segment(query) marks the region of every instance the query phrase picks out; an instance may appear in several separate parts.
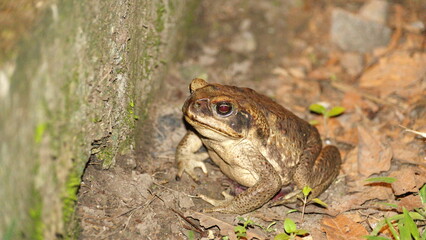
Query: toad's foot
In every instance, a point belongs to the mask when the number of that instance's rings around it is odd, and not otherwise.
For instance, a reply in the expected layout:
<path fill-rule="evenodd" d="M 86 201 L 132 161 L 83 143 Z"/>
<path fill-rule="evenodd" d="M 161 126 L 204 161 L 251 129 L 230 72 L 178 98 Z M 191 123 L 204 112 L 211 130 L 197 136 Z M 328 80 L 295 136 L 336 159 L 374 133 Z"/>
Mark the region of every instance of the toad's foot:
<path fill-rule="evenodd" d="M 179 156 L 177 159 L 178 167 L 178 172 L 176 176 L 176 180 L 180 180 L 180 179 L 184 172 L 186 172 L 195 182 L 199 183 L 199 179 L 195 171 L 195 168 L 201 168 L 204 174 L 208 174 L 208 172 L 205 164 L 203 160 L 207 159 L 209 156 L 207 152 L 202 152 L 204 153 L 193 153 Z"/>
<path fill-rule="evenodd" d="M 203 209 L 203 212 L 209 213 L 210 212 L 226 212 L 227 208 L 230 204 L 234 198 L 233 196 L 224 191 L 222 194 L 223 195 L 225 199 L 223 200 L 219 200 L 211 198 L 205 195 L 199 195 L 199 197 L 210 204 L 214 206 L 213 208 Z"/>

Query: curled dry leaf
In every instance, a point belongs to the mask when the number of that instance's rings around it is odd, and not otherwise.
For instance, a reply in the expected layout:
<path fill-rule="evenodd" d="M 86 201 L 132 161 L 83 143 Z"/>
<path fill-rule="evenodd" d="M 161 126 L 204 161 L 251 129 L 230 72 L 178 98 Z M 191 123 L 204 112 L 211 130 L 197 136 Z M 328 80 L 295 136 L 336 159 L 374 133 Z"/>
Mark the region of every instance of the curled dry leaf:
<path fill-rule="evenodd" d="M 232 240 L 237 239 L 234 228 L 235 226 L 229 223 L 216 218 L 206 214 L 189 210 L 185 212 L 185 216 L 188 217 L 199 220 L 200 221 L 200 225 L 204 227 L 204 228 L 208 228 L 216 226 L 220 229 L 220 234 L 224 236 L 229 236 L 229 240 L 230 238 Z M 265 239 L 265 237 L 262 233 L 257 231 L 254 229 L 248 229 L 247 232 L 247 239 Z"/>
<path fill-rule="evenodd" d="M 328 240 L 358 240 L 365 239 L 361 236 L 369 235 L 368 234 L 367 230 L 360 224 L 352 220 L 344 215 L 339 215 L 334 218 L 330 218 L 326 217 L 321 221 L 321 225 L 324 232 L 326 232 Z"/>
<path fill-rule="evenodd" d="M 358 160 L 358 168 L 359 174 L 367 177 L 373 174 L 378 173 L 389 170 L 392 157 L 392 151 L 391 147 L 387 144 L 383 138 L 381 138 L 379 133 L 360 125 L 358 128 L 359 145 Z"/>

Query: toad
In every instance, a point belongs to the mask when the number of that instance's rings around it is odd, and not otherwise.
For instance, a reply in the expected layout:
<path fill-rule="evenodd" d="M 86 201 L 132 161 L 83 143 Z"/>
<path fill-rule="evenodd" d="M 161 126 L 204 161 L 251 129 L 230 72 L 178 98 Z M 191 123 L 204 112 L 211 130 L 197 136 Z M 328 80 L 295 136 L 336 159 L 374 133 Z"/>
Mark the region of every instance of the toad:
<path fill-rule="evenodd" d="M 190 95 L 186 100 L 182 109 L 186 122 L 192 126 L 180 142 L 176 151 L 176 159 L 178 170 L 176 178 L 180 179 L 184 172 L 198 182 L 198 177 L 194 169 L 199 167 L 207 175 L 207 169 L 203 160 L 210 158 L 226 176 L 249 188 L 235 197 L 225 194 L 225 200 L 217 200 L 200 194 L 201 198 L 215 207 L 203 210 L 207 212 L 216 212 L 242 214 L 249 212 L 261 207 L 277 194 L 283 186 L 294 184 L 296 189 L 288 196 L 296 197 L 304 186 L 308 186 L 313 189 L 309 198 L 314 198 L 323 192 L 333 181 L 339 173 L 341 158 L 338 149 L 334 146 L 328 145 L 323 148 L 321 139 L 317 129 L 288 110 L 267 97 L 258 93 L 251 89 L 225 85 L 209 83 L 202 79 L 195 78 L 190 85 Z M 202 145 L 206 146 L 207 152 L 198 152 Z M 290 197 L 282 202 L 289 201 Z"/>

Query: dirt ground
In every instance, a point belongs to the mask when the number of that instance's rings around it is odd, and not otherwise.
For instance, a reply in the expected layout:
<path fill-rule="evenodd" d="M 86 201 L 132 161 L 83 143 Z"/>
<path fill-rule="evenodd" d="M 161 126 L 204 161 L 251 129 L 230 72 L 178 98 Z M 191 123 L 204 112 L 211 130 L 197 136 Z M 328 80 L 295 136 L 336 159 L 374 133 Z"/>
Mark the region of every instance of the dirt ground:
<path fill-rule="evenodd" d="M 388 45 L 362 53 L 342 50 L 332 43 L 330 32 L 332 9 L 340 8 L 356 13 L 366 1 L 359 0 L 347 1 L 270 1 L 218 0 L 214 1 L 202 1 L 184 57 L 178 62 L 171 65 L 160 95 L 152 107 L 152 127 L 141 130 L 136 144 L 140 145 L 134 153 L 120 157 L 115 168 L 104 170 L 95 158 L 88 164 L 79 193 L 77 213 L 81 229 L 81 239 L 199 239 L 203 238 L 220 239 L 224 236 L 235 239 L 234 227 L 238 225 L 237 215 L 228 214 L 205 214 L 200 211 L 209 205 L 196 197 L 200 193 L 221 199 L 221 191 L 237 192 L 239 188 L 208 160 L 208 177 L 199 171 L 201 183 L 197 184 L 185 174 L 180 181 L 174 180 L 177 170 L 174 158 L 175 148 L 186 131 L 182 118 L 181 107 L 188 94 L 188 85 L 194 77 L 207 77 L 210 82 L 249 87 L 272 98 L 307 121 L 318 120 L 317 126 L 323 138 L 339 147 L 343 157 L 343 166 L 338 178 L 320 198 L 330 206 L 326 209 L 312 204 L 307 206 L 304 220 L 300 211 L 292 212 L 285 206 L 269 208 L 265 207 L 243 216 L 265 227 L 275 221 L 268 231 L 258 226 L 249 229 L 248 238 L 271 239 L 283 230 L 283 220 L 290 217 L 299 227 L 310 231 L 303 239 L 358 239 L 369 234 L 379 221 L 401 212 L 402 207 L 411 210 L 422 206 L 417 192 L 426 182 L 426 139 L 419 134 L 426 132 L 426 61 L 424 28 L 418 32 L 412 23 L 426 21 L 426 3 L 421 1 L 390 1 L 386 25 L 393 31 Z M 318 102 L 330 106 L 342 106 L 346 109 L 343 115 L 329 119 L 324 127 L 322 116 L 309 111 L 308 106 Z M 393 176 L 398 180 L 393 183 L 368 183 L 364 180 L 374 176 Z M 395 204 L 397 208 L 376 204 L 379 202 Z M 381 236 L 389 236 L 389 230 L 384 230 Z M 410 128 L 421 133 L 410 132 Z"/>

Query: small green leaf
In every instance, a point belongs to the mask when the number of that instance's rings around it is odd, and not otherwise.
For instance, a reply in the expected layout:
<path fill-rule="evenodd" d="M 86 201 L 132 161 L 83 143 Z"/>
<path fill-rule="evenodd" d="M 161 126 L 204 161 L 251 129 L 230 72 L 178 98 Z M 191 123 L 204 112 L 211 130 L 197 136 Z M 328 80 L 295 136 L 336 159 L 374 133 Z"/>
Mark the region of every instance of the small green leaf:
<path fill-rule="evenodd" d="M 246 228 L 245 230 L 244 226 L 238 225 L 234 227 L 234 231 L 237 232 L 246 232 Z"/>
<path fill-rule="evenodd" d="M 319 104 L 312 104 L 309 106 L 309 110 L 318 114 L 320 114 L 324 115 L 326 111 L 326 108 L 323 106 Z"/>
<path fill-rule="evenodd" d="M 244 223 L 244 227 L 250 226 L 254 224 L 253 220 L 249 219 L 247 219 Z"/>
<path fill-rule="evenodd" d="M 424 186 L 420 189 L 419 194 L 421 198 L 422 203 L 425 204 L 426 204 L 426 184 L 424 185 L 422 185 Z"/>
<path fill-rule="evenodd" d="M 370 234 L 374 236 L 377 235 L 380 231 L 386 224 L 386 221 L 384 220 L 379 221 L 376 226 Z M 416 212 L 410 212 L 408 213 L 411 218 L 415 220 L 425 220 L 425 218 L 423 216 Z M 389 218 L 389 221 L 398 221 L 404 218 L 404 215 L 402 214 L 398 214 Z"/>
<path fill-rule="evenodd" d="M 309 123 L 310 125 L 314 126 L 319 124 L 319 121 L 317 120 L 310 120 Z"/>
<path fill-rule="evenodd" d="M 284 228 L 285 232 L 290 233 L 294 233 L 297 229 L 297 227 L 294 221 L 289 218 L 286 218 L 284 222 Z"/>
<path fill-rule="evenodd" d="M 400 219 L 402 220 L 398 221 L 398 225 L 399 235 L 400 239 L 411 239 L 411 236 L 409 230 L 406 228 L 404 219 Z"/>
<path fill-rule="evenodd" d="M 394 208 L 398 208 L 398 205 L 389 203 L 382 202 L 378 202 L 375 204 L 378 204 L 390 207 Z"/>
<path fill-rule="evenodd" d="M 303 194 L 306 198 L 311 192 L 312 190 L 313 189 L 308 186 L 305 186 L 302 191 Z"/>
<path fill-rule="evenodd" d="M 275 230 L 275 229 L 270 228 L 277 223 L 275 222 L 277 221 L 275 221 L 271 223 L 266 227 L 266 231 L 269 232 L 271 232 Z"/>
<path fill-rule="evenodd" d="M 244 226 L 238 225 L 234 227 L 234 231 L 237 235 L 237 236 L 241 237 L 246 235 L 246 228 L 242 227 Z"/>
<path fill-rule="evenodd" d="M 364 181 L 373 182 L 377 182 L 392 183 L 396 181 L 398 179 L 391 177 L 372 177 L 374 178 L 369 178 Z"/>
<path fill-rule="evenodd" d="M 328 116 L 326 117 L 334 117 L 339 115 L 343 113 L 346 109 L 344 107 L 338 106 L 337 107 L 333 107 L 332 109 L 328 111 L 326 115 Z"/>
<path fill-rule="evenodd" d="M 411 234 L 416 240 L 420 238 L 420 234 L 418 230 L 417 226 L 414 221 L 409 214 L 409 213 L 406 208 L 403 208 L 403 212 L 404 218 L 403 217 L 404 222 L 404 226 L 407 227 L 407 228 Z"/>
<path fill-rule="evenodd" d="M 290 236 L 285 233 L 281 233 L 277 235 L 274 237 L 274 240 L 286 240 L 290 239 Z"/>
<path fill-rule="evenodd" d="M 420 214 L 416 212 L 409 212 L 410 217 L 414 220 L 422 220 L 422 221 L 426 220 L 425 217 Z"/>
<path fill-rule="evenodd" d="M 365 238 L 369 240 L 392 240 L 390 239 L 385 237 L 377 236 L 362 236 Z"/>
<path fill-rule="evenodd" d="M 315 199 L 312 199 L 312 201 L 326 208 L 329 206 L 324 202 L 321 200 L 317 198 L 313 198 Z"/>
<path fill-rule="evenodd" d="M 292 209 L 288 211 L 287 210 L 287 214 L 295 212 L 296 212 L 300 211 L 296 209 Z"/>
<path fill-rule="evenodd" d="M 385 218 L 385 220 L 389 228 L 389 229 L 393 236 L 395 240 L 400 240 L 399 236 L 391 222 L 390 222 L 388 218 Z"/>

